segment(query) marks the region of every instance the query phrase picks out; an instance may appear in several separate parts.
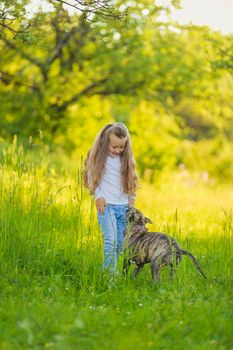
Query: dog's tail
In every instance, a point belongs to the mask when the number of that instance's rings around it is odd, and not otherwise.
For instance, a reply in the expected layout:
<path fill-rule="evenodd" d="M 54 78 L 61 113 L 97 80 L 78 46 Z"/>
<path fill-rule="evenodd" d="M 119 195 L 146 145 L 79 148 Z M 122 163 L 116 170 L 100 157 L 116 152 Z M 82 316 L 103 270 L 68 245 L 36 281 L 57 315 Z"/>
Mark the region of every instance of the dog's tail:
<path fill-rule="evenodd" d="M 202 276 L 206 279 L 207 279 L 207 278 L 201 269 L 198 263 L 194 257 L 191 253 L 185 250 L 181 249 L 181 253 L 182 255 L 186 255 L 191 258 L 191 259 Z"/>

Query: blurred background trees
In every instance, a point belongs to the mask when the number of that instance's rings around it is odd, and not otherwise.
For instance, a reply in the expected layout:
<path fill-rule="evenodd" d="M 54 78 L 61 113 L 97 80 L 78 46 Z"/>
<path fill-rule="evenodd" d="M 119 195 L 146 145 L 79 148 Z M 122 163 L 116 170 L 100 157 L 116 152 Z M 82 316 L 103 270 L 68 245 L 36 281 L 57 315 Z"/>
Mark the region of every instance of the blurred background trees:
<path fill-rule="evenodd" d="M 97 131 L 107 122 L 120 121 L 126 123 L 130 130 L 140 175 L 149 178 L 152 182 L 155 175 L 162 170 L 183 166 L 196 170 L 208 171 L 211 175 L 226 179 L 233 177 L 232 161 L 233 129 L 233 44 L 232 35 L 225 35 L 212 31 L 208 27 L 192 26 L 183 26 L 170 22 L 161 22 L 160 15 L 174 6 L 179 6 L 179 1 L 171 1 L 169 8 L 164 8 L 149 0 L 139 1 L 113 1 L 108 9 L 104 3 L 92 11 L 83 5 L 96 6 L 102 2 L 83 2 L 81 11 L 75 11 L 72 6 L 64 6 L 61 1 L 55 0 L 48 1 L 48 10 L 41 9 L 29 14 L 30 1 L 0 1 L 0 119 L 1 143 L 9 142 L 15 134 L 26 146 L 30 137 L 36 146 L 42 140 L 53 149 L 59 147 L 69 154 L 79 157 L 84 156 L 92 143 Z M 78 1 L 68 3 L 77 5 Z"/>

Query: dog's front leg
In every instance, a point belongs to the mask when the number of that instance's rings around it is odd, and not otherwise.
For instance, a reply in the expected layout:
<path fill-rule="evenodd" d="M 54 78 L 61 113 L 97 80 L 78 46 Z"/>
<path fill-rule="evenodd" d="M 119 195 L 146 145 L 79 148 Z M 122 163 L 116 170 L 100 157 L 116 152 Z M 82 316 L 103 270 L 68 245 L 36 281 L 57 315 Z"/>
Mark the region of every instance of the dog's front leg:
<path fill-rule="evenodd" d="M 130 266 L 131 260 L 127 258 L 124 258 L 123 265 L 123 273 L 127 276 L 128 275 L 128 271 Z"/>

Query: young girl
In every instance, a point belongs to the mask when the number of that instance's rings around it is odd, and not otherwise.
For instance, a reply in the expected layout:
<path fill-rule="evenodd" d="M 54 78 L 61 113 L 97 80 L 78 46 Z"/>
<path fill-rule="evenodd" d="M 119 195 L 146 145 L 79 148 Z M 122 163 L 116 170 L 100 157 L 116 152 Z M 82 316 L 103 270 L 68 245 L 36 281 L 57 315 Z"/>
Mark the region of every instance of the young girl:
<path fill-rule="evenodd" d="M 135 161 L 132 151 L 129 132 L 125 125 L 121 123 L 108 124 L 100 131 L 95 140 L 93 145 L 89 151 L 84 164 L 84 184 L 90 191 L 94 195 L 96 207 L 98 214 L 98 219 L 102 232 L 104 240 L 104 260 L 103 269 L 109 269 L 111 273 L 116 271 L 117 263 L 117 258 L 121 250 L 124 234 L 126 224 L 125 217 L 126 212 L 129 206 L 134 206 L 137 186 L 137 177 L 135 167 Z"/>

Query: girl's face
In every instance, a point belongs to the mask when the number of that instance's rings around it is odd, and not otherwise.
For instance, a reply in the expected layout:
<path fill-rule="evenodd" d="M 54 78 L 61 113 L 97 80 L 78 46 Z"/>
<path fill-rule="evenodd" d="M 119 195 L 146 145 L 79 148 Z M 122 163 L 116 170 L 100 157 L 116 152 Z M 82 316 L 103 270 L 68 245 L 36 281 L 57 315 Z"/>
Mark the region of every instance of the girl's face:
<path fill-rule="evenodd" d="M 118 138 L 115 134 L 111 133 L 109 136 L 108 151 L 108 155 L 114 158 L 115 158 L 121 154 L 124 151 L 127 140 L 127 137 L 123 138 Z"/>

